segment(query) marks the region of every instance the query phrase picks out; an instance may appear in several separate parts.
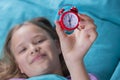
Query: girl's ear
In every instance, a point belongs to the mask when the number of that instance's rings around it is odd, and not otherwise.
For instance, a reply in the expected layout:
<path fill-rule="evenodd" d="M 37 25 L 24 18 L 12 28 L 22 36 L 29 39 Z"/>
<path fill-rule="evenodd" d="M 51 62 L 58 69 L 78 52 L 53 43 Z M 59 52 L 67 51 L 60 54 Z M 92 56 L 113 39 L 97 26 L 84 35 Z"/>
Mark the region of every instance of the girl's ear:
<path fill-rule="evenodd" d="M 60 44 L 58 40 L 55 40 L 55 43 L 59 53 L 60 55 L 62 53 Z"/>

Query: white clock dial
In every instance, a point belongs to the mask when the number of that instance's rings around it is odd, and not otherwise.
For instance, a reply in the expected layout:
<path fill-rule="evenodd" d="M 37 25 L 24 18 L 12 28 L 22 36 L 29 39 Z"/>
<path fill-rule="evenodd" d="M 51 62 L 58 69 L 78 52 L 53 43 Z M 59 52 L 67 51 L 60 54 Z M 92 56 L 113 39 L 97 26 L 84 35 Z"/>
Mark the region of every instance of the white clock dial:
<path fill-rule="evenodd" d="M 78 22 L 78 18 L 74 13 L 70 12 L 70 13 L 65 14 L 63 18 L 63 22 L 66 27 L 69 28 L 73 28 L 77 26 Z"/>

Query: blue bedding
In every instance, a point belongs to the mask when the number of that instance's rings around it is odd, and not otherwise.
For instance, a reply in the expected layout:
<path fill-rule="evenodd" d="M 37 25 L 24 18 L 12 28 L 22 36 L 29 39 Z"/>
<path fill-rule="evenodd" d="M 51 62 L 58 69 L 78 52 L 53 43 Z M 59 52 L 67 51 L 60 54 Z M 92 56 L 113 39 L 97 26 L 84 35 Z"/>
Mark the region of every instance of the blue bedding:
<path fill-rule="evenodd" d="M 34 77 L 29 78 L 26 80 L 66 80 L 68 79 L 61 76 L 53 74 L 48 74 L 50 75 L 46 75 Z"/>
<path fill-rule="evenodd" d="M 83 13 L 88 15 L 92 18 L 94 19 L 95 23 L 97 26 L 98 37 L 97 39 L 92 46 L 85 57 L 84 61 L 85 63 L 86 68 L 89 73 L 92 73 L 97 76 L 99 80 L 120 80 L 119 74 L 115 74 L 120 71 L 119 65 L 120 57 L 120 43 L 119 45 L 120 37 L 119 35 L 120 31 L 120 0 L 48 0 L 50 1 L 46 0 L 1 0 L 0 3 L 0 50 L 2 50 L 3 45 L 5 41 L 6 36 L 8 32 L 14 25 L 18 24 L 35 17 L 45 17 L 50 20 L 51 23 L 54 24 L 54 20 L 56 19 L 59 8 L 64 4 L 72 4 L 78 8 L 79 12 L 79 13 Z"/>

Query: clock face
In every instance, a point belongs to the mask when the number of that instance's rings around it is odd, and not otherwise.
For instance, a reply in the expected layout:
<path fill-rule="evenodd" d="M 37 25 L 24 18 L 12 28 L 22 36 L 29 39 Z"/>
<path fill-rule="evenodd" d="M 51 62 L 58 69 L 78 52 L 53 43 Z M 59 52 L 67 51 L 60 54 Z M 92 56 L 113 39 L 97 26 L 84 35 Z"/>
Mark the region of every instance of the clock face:
<path fill-rule="evenodd" d="M 78 16 L 75 14 L 71 12 L 67 13 L 66 13 L 63 18 L 63 23 L 65 26 L 66 27 L 70 29 L 70 28 L 74 28 L 78 25 L 79 19 L 78 21 Z"/>

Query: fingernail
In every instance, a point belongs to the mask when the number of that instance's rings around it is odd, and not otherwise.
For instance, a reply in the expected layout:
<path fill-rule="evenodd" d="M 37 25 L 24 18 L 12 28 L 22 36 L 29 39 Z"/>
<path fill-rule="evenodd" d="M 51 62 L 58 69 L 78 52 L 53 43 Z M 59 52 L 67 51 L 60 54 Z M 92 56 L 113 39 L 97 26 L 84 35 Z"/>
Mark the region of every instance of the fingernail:
<path fill-rule="evenodd" d="M 85 28 L 85 25 L 82 25 L 81 27 L 80 25 L 81 29 L 83 29 Z"/>

